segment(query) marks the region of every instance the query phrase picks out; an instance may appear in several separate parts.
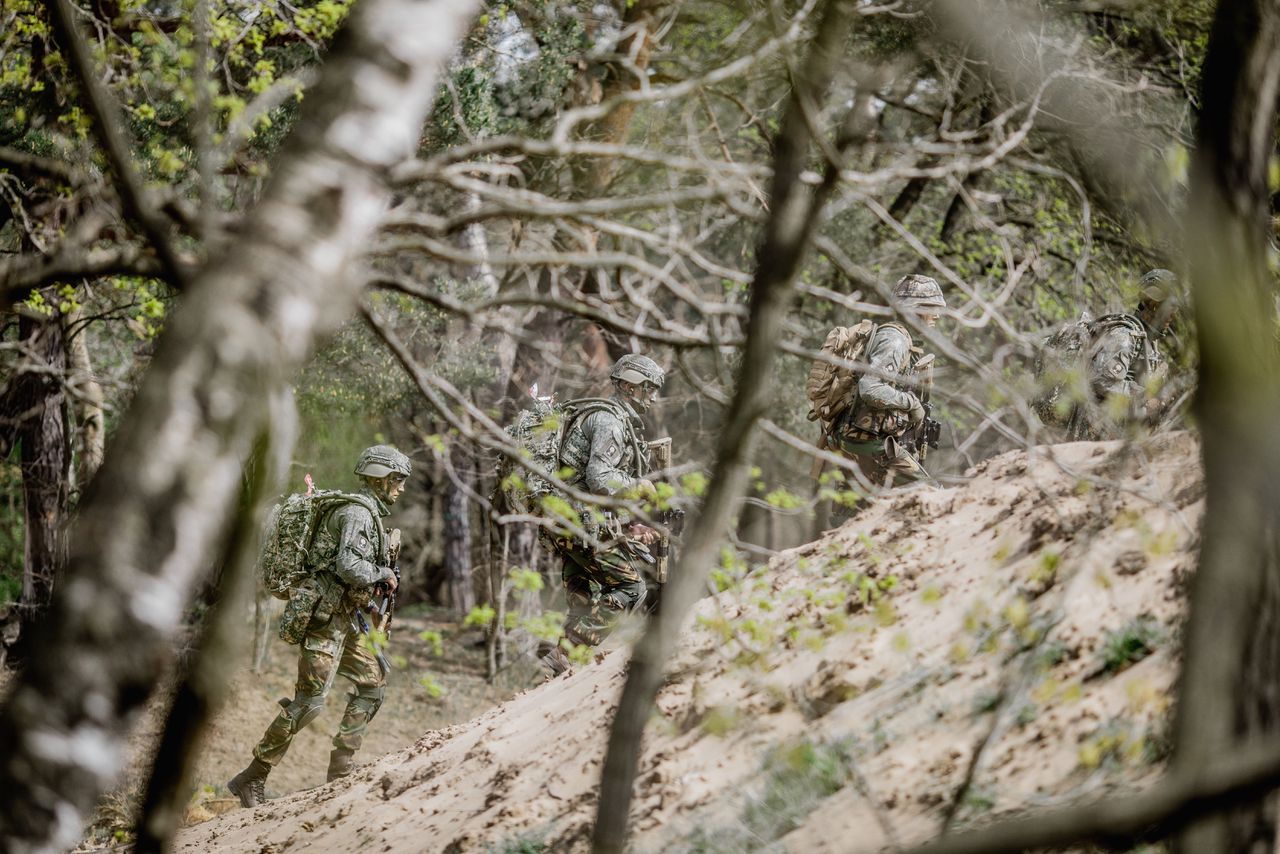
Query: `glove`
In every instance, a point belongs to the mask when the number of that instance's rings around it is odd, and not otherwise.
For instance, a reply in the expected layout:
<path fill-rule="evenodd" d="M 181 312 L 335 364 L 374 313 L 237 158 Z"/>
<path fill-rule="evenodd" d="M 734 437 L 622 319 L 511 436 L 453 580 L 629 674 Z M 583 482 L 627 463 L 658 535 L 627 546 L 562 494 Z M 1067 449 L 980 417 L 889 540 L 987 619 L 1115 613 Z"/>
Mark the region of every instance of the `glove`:
<path fill-rule="evenodd" d="M 918 398 L 912 397 L 912 407 L 907 411 L 910 426 L 915 427 L 921 424 L 926 416 L 925 408 Z"/>

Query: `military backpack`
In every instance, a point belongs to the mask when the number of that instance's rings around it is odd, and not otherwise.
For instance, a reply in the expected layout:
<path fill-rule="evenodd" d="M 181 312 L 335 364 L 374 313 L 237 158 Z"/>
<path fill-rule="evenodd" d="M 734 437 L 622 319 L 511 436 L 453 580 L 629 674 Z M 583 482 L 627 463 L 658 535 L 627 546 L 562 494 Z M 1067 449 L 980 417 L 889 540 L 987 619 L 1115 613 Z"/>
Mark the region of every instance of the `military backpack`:
<path fill-rule="evenodd" d="M 586 398 L 555 404 L 544 398 L 535 398 L 533 406 L 519 412 L 506 431 L 525 459 L 534 466 L 567 482 L 575 481 L 583 473 L 563 468 L 565 444 L 572 428 L 583 418 L 596 412 L 611 411 L 627 422 L 629 417 L 615 401 L 601 398 Z M 543 498 L 562 494 L 553 482 L 503 454 L 497 466 L 498 488 L 508 508 L 517 513 L 542 514 L 545 509 Z M 632 430 L 632 440 L 638 442 Z"/>
<path fill-rule="evenodd" d="M 857 369 L 836 365 L 822 359 L 814 360 L 805 387 L 805 392 L 811 407 L 807 418 L 812 421 L 820 421 L 824 434 L 830 434 L 839 417 L 856 402 L 861 374 Z M 855 363 L 864 362 L 870 343 L 880 327 L 868 318 L 855 325 L 835 327 L 828 334 L 821 349 L 824 354 Z"/>
<path fill-rule="evenodd" d="M 1077 405 L 1093 401 L 1089 365 L 1094 343 L 1113 330 L 1123 329 L 1130 337 L 1134 357 L 1131 363 L 1135 368 L 1141 365 L 1150 370 L 1155 364 L 1149 364 L 1145 345 L 1147 334 L 1140 320 L 1128 314 L 1109 314 L 1095 319 L 1086 311 L 1079 320 L 1064 324 L 1046 338 L 1037 354 L 1033 370 L 1037 383 L 1037 392 L 1031 403 L 1032 409 L 1045 424 L 1064 426 L 1070 421 Z"/>
<path fill-rule="evenodd" d="M 298 587 L 317 568 L 318 558 L 310 553 L 321 524 L 333 510 L 348 504 L 360 504 L 378 519 L 378 510 L 372 500 L 362 495 L 327 489 L 320 489 L 307 493 L 290 494 L 283 502 L 272 507 L 268 515 L 258 562 L 259 572 L 264 588 L 277 598 L 287 600 Z"/>

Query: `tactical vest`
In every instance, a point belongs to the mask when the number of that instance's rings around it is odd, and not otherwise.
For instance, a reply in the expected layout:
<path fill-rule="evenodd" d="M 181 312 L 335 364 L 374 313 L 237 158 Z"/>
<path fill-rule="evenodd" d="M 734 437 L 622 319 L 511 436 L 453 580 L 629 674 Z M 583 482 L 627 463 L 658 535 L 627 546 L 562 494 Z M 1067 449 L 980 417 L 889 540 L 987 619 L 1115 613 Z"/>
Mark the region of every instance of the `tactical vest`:
<path fill-rule="evenodd" d="M 837 426 L 840 434 L 854 441 L 871 441 L 882 438 L 902 436 L 909 426 L 909 417 L 906 411 L 874 409 L 866 404 L 858 394 Z M 906 327 L 898 323 L 886 323 L 877 328 L 876 335 L 884 328 L 894 328 L 904 333 L 910 343 L 908 361 L 903 370 L 907 373 L 913 373 L 916 365 L 924 355 L 923 348 L 916 346 L 912 337 Z M 900 382 L 887 376 L 883 381 L 895 389 L 902 390 Z M 866 347 L 868 353 L 873 350 L 874 335 Z"/>

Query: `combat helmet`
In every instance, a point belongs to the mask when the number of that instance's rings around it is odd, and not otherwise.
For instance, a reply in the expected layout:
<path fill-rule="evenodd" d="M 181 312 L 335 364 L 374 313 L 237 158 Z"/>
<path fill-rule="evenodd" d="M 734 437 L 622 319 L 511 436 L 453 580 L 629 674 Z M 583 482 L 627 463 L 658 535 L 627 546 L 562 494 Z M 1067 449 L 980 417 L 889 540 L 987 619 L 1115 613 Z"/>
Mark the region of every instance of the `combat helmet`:
<path fill-rule="evenodd" d="M 613 381 L 624 381 L 639 386 L 648 381 L 661 389 L 665 382 L 665 371 L 651 358 L 637 354 L 627 354 L 618 359 L 611 371 L 610 376 Z"/>
<path fill-rule="evenodd" d="M 1177 293 L 1177 276 L 1172 272 L 1161 267 L 1149 271 L 1140 278 L 1139 283 L 1140 288 L 1137 314 L 1156 330 L 1165 331 L 1179 313 L 1181 306 Z"/>
<path fill-rule="evenodd" d="M 895 303 L 906 308 L 931 307 L 942 309 L 946 307 L 946 302 L 938 282 L 930 277 L 917 274 L 909 274 L 898 280 L 892 291 L 892 296 Z"/>
<path fill-rule="evenodd" d="M 407 479 L 411 473 L 411 463 L 407 456 L 391 446 L 385 445 L 375 445 L 364 450 L 355 469 L 355 474 L 368 477 L 379 478 L 392 474 L 399 474 Z"/>

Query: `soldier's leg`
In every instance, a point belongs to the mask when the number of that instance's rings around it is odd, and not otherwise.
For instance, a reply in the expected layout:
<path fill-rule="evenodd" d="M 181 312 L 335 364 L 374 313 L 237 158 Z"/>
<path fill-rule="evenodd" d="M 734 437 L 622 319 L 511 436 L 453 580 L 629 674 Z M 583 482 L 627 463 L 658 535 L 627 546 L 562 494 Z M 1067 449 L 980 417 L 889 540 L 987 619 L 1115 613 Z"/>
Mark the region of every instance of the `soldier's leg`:
<path fill-rule="evenodd" d="M 336 637 L 332 626 L 328 625 L 320 629 L 309 631 L 300 644 L 298 671 L 294 697 L 277 716 L 253 751 L 254 758 L 272 767 L 278 764 L 287 751 L 295 734 L 312 722 L 322 709 L 337 672 L 337 657 L 341 644 L 341 633 Z"/>
<path fill-rule="evenodd" d="M 602 593 L 600 601 L 601 607 L 612 615 L 610 620 L 614 622 L 621 613 L 633 610 L 644 601 L 646 590 L 644 575 L 646 562 L 628 547 L 620 544 L 611 548 L 602 550 L 597 555 Z M 637 544 L 636 549 L 645 553 L 644 547 Z"/>
<path fill-rule="evenodd" d="M 362 636 L 350 632 L 346 638 L 337 673 L 352 682 L 353 690 L 348 696 L 348 702 L 337 733 L 334 738 L 327 778 L 332 780 L 350 773 L 352 769 L 352 756 L 361 746 L 369 724 L 378 711 L 384 699 L 386 677 L 377 661 L 375 654 L 366 647 Z"/>
<path fill-rule="evenodd" d="M 564 552 L 563 557 L 562 575 L 567 603 L 567 612 L 564 629 L 566 639 L 572 644 L 598 645 L 603 639 L 603 626 L 599 614 L 599 602 L 603 589 L 595 569 L 591 553 L 585 549 L 575 548 Z"/>
<path fill-rule="evenodd" d="M 933 482 L 932 478 L 924 468 L 917 458 L 901 445 L 895 441 L 886 441 L 883 459 L 883 465 L 888 474 L 885 482 L 887 487 L 892 487 L 895 483 L 902 484 L 918 482 Z"/>

